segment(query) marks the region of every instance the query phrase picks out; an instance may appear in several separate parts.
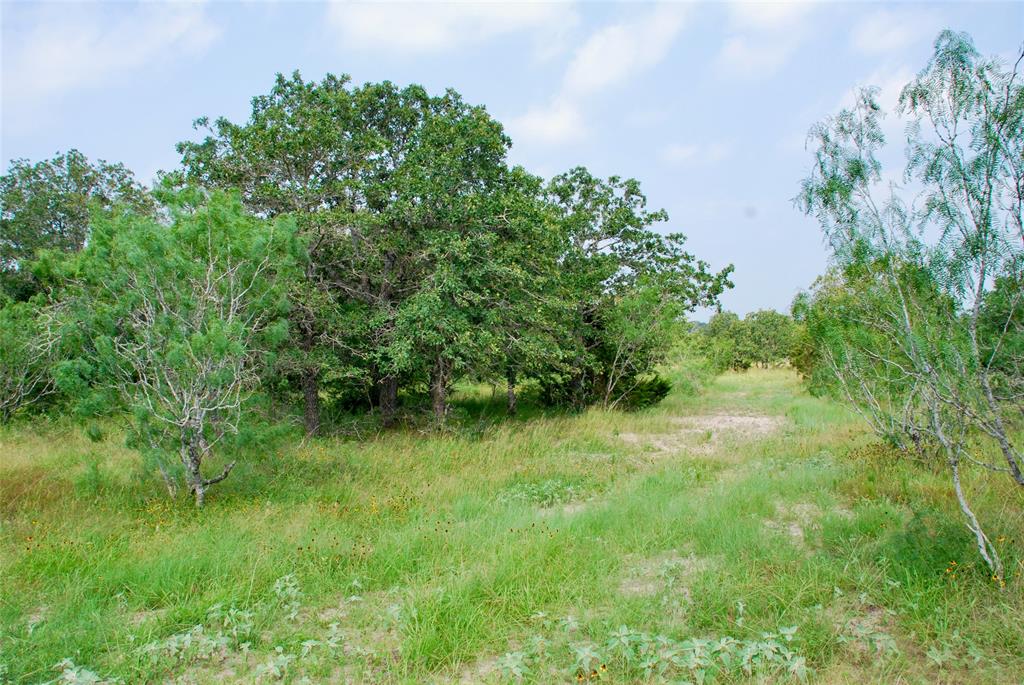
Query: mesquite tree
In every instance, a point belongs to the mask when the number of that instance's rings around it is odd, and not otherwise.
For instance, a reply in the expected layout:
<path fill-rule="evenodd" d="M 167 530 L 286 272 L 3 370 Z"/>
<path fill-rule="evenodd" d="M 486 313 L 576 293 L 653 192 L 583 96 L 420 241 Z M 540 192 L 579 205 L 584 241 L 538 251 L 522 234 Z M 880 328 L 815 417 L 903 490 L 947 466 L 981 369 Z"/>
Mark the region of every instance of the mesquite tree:
<path fill-rule="evenodd" d="M 177 491 L 176 470 L 182 472 L 185 485 L 201 508 L 208 487 L 225 479 L 235 464 L 232 459 L 214 476 L 203 475 L 202 467 L 232 434 L 237 433 L 248 396 L 257 386 L 260 369 L 270 353 L 286 334 L 286 291 L 299 257 L 292 224 L 258 219 L 247 214 L 235 197 L 217 193 L 204 202 L 184 193 L 171 197 L 169 225 L 129 212 L 97 221 L 87 248 L 67 266 L 74 283 L 68 291 L 70 316 L 63 324 L 89 330 L 87 353 L 61 364 L 57 380 L 70 389 L 80 388 L 86 405 L 108 398 L 125 405 L 133 418 L 134 444 L 155 458 L 172 497 Z"/>
<path fill-rule="evenodd" d="M 919 202 L 908 201 L 899 185 L 883 182 L 878 154 L 885 143 L 874 89 L 861 91 L 855 107 L 815 127 L 810 134 L 817 147 L 813 174 L 804 182 L 799 204 L 819 219 L 833 249 L 836 271 L 813 295 L 809 323 L 842 394 L 862 412 L 876 430 L 898 444 L 941 455 L 949 469 L 957 498 L 981 555 L 999 581 L 1004 573 L 1000 556 L 970 506 L 960 477 L 964 465 L 975 465 L 1004 474 L 1023 487 L 1021 447 L 1009 424 L 1020 408 L 1020 337 L 1024 294 L 1019 287 L 1024 267 L 1024 92 L 1016 68 L 981 58 L 966 35 L 945 31 L 938 37 L 930 64 L 901 92 L 900 107 L 909 116 L 907 177 Z"/>

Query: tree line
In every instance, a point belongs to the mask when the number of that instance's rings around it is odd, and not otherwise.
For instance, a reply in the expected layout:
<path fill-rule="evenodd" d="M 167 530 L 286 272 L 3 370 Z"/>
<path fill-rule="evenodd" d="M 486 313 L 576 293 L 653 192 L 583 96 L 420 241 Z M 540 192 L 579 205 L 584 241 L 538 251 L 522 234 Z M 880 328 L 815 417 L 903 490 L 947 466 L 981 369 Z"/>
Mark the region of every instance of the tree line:
<path fill-rule="evenodd" d="M 692 332 L 694 350 L 708 361 L 714 371 L 721 372 L 728 370 L 743 371 L 755 366 L 764 368 L 792 364 L 798 353 L 803 337 L 802 327 L 791 316 L 767 308 L 751 312 L 742 318 L 733 312 L 725 311 L 716 312 L 705 325 L 696 327 Z"/>
<path fill-rule="evenodd" d="M 546 181 L 507 161 L 511 142 L 498 121 L 451 90 L 439 95 L 386 82 L 354 86 L 345 75 L 307 82 L 298 74 L 278 76 L 270 92 L 253 98 L 250 117 L 242 123 L 202 117 L 195 122 L 199 138 L 177 144 L 182 163 L 145 189 L 123 165 L 89 161 L 75 150 L 38 163 L 17 159 L 0 180 L 0 418 L 41 411 L 129 416 L 131 444 L 159 469 L 172 496 L 182 484 L 201 506 L 207 488 L 229 476 L 233 461 L 213 476 L 201 468 L 217 452 L 229 454 L 245 423 L 265 410 L 266 402 L 299 407 L 308 434 L 322 431 L 322 405 L 371 413 L 387 428 L 424 403 L 439 424 L 447 418 L 451 386 L 462 378 L 505 384 L 510 414 L 517 409 L 517 389 L 528 381 L 538 386 L 544 403 L 571 408 L 636 406 L 663 397 L 668 385 L 655 373 L 687 312 L 717 304 L 733 267 L 715 271 L 684 249 L 684 236 L 660 231 L 668 215 L 650 208 L 636 179 L 599 178 L 580 166 Z"/>

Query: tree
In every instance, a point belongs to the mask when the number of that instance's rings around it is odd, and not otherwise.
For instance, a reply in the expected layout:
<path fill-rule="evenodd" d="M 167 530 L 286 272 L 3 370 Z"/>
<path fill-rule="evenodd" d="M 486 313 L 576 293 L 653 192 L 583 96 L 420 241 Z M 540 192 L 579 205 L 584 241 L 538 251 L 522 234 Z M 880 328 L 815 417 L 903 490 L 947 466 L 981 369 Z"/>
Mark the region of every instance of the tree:
<path fill-rule="evenodd" d="M 603 311 L 603 331 L 605 338 L 601 358 L 602 374 L 599 400 L 604 407 L 614 408 L 630 400 L 631 394 L 645 383 L 648 374 L 664 359 L 679 320 L 686 310 L 679 300 L 667 296 L 657 278 L 642 280 L 616 298 L 614 305 Z"/>
<path fill-rule="evenodd" d="M 759 310 L 750 313 L 743 319 L 731 312 L 717 312 L 700 331 L 699 348 L 715 369 L 722 371 L 729 369 L 740 371 L 748 369 L 753 365 L 768 366 L 789 360 L 795 332 L 793 320 L 788 316 L 772 310 Z"/>
<path fill-rule="evenodd" d="M 855 107 L 814 127 L 810 134 L 816 145 L 814 173 L 805 181 L 798 201 L 804 210 L 818 218 L 831 245 L 840 281 L 822 293 L 816 327 L 820 350 L 841 391 L 878 431 L 900 446 L 910 444 L 941 455 L 950 472 L 958 502 L 981 555 L 999 581 L 1004 573 L 998 552 L 971 509 L 961 481 L 961 468 L 974 465 L 1006 474 L 1022 487 L 1021 450 L 1007 424 L 1008 413 L 1021 401 L 1010 383 L 1001 383 L 998 368 L 1021 368 L 1012 343 L 1020 331 L 1020 296 L 995 296 L 996 284 L 1020 283 L 1024 261 L 1024 91 L 1017 73 L 1023 54 L 1012 68 L 980 57 L 968 36 L 944 30 L 937 39 L 932 60 L 902 92 L 899 107 L 909 116 L 907 177 L 921 189 L 921 204 L 907 202 L 896 183 L 884 184 L 878 154 L 885 142 L 879 121 L 882 114 L 873 89 L 860 91 Z M 986 310 L 996 325 L 986 324 Z"/>
<path fill-rule="evenodd" d="M 13 161 L 5 175 L 0 178 L 0 292 L 17 301 L 24 301 L 40 290 L 40 284 L 27 266 L 43 250 L 74 252 L 80 250 L 88 240 L 90 232 L 90 212 L 96 207 L 107 210 L 118 204 L 126 204 L 141 212 L 152 211 L 153 203 L 145 189 L 136 182 L 132 173 L 121 164 L 112 164 L 101 160 L 94 164 L 76 149 L 35 164 L 23 159 Z"/>
<path fill-rule="evenodd" d="M 751 339 L 748 333 L 748 328 L 736 313 L 725 311 L 714 313 L 707 325 L 700 330 L 700 351 L 718 372 L 729 370 L 740 371 L 748 369 L 751 365 L 754 353 L 751 347 Z"/>
<path fill-rule="evenodd" d="M 546 192 L 555 214 L 556 227 L 564 237 L 564 252 L 559 258 L 562 300 L 566 303 L 564 346 L 569 372 L 557 374 L 547 382 L 548 399 L 580 407 L 596 400 L 613 407 L 639 378 L 652 372 L 671 344 L 668 323 L 699 306 L 713 306 L 730 283 L 731 265 L 716 274 L 709 271 L 708 265 L 682 249 L 685 239 L 681 234 L 660 235 L 651 227 L 668 219 L 664 210 L 651 211 L 636 179 L 598 179 L 580 166 L 551 180 Z"/>
<path fill-rule="evenodd" d="M 990 291 L 986 294 L 979 311 L 978 334 L 981 358 L 990 360 L 990 377 L 994 395 L 1009 405 L 1016 405 L 1020 414 L 1024 417 L 1024 307 L 1021 302 L 1024 297 L 1024 281 L 1020 276 L 1024 269 L 1014 269 L 1018 275 L 1000 276 L 996 278 Z"/>
<path fill-rule="evenodd" d="M 792 319 L 787 315 L 771 310 L 766 309 L 752 312 L 747 315 L 744 320 L 748 335 L 752 363 L 764 366 L 768 366 L 785 362 L 789 358 L 794 336 L 794 328 Z"/>
<path fill-rule="evenodd" d="M 400 379 L 428 375 L 439 417 L 447 413 L 447 391 L 456 374 L 493 348 L 497 313 L 490 307 L 510 267 L 493 256 L 515 254 L 500 247 L 540 227 L 522 222 L 511 212 L 528 203 L 510 201 L 530 185 L 522 171 L 509 170 L 505 159 L 511 142 L 482 107 L 468 105 L 454 90 L 434 97 L 415 84 L 401 89 L 387 82 L 351 88 L 348 76 L 327 76 L 320 82 L 305 82 L 297 72 L 289 80 L 279 75 L 271 94 L 254 98 L 251 118 L 242 126 L 224 120 L 196 122 L 210 134 L 201 142 L 179 144 L 188 179 L 207 185 L 240 188 L 247 207 L 265 216 L 294 216 L 311 255 L 302 289 L 294 295 L 293 324 L 300 332 L 300 368 L 309 432 L 318 426 L 320 376 L 339 365 L 343 376 L 368 387 L 386 426 L 394 421 Z"/>
<path fill-rule="evenodd" d="M 56 377 L 65 389 L 78 395 L 83 409 L 116 403 L 126 407 L 133 419 L 133 444 L 156 460 L 171 496 L 177 492 L 176 469 L 182 470 L 186 487 L 201 508 L 208 488 L 226 478 L 236 462 L 231 461 L 214 477 L 203 475 L 202 467 L 237 430 L 245 414 L 246 400 L 258 385 L 260 369 L 286 334 L 287 289 L 300 255 L 291 223 L 269 222 L 247 215 L 237 198 L 217 192 L 205 201 L 193 191 L 167 196 L 171 218 L 169 226 L 129 210 L 97 218 L 88 246 L 66 266 L 72 280 L 64 326 L 88 330 L 89 342 L 80 356 L 60 363 Z"/>
<path fill-rule="evenodd" d="M 386 378 L 426 375 L 436 419 L 443 420 L 448 411 L 447 392 L 460 372 L 483 365 L 499 344 L 502 316 L 496 305 L 514 284 L 516 265 L 508 259 L 524 256 L 508 247 L 539 231 L 541 227 L 521 219 L 537 183 L 520 169 L 509 169 L 506 159 L 510 143 L 502 128 L 482 107 L 468 105 L 453 90 L 432 98 L 416 85 L 400 91 L 389 84 L 370 85 L 356 92 L 356 99 L 367 112 L 359 117 L 379 127 L 384 105 L 387 127 L 374 130 L 372 137 L 385 143 L 386 154 L 370 162 L 371 177 L 361 187 L 369 219 L 355 225 L 338 260 L 339 276 L 334 282 L 350 297 L 367 302 L 379 323 L 373 338 L 379 342 L 373 364 L 376 373 Z"/>
<path fill-rule="evenodd" d="M 542 192 L 540 180 L 506 162 L 511 140 L 483 107 L 469 105 L 453 90 L 434 97 L 417 85 L 399 88 L 388 82 L 351 87 L 345 75 L 307 83 L 296 73 L 289 79 L 279 75 L 271 94 L 254 98 L 251 118 L 240 126 L 224 119 L 196 122 L 209 133 L 201 142 L 179 144 L 187 179 L 208 187 L 240 187 L 245 205 L 262 216 L 293 216 L 311 255 L 301 287 L 293 294 L 292 325 L 299 333 L 299 354 L 293 357 L 304 391 L 308 431 L 315 432 L 322 379 L 328 372 L 367 392 L 386 426 L 394 421 L 400 385 L 429 388 L 436 417 L 441 421 L 447 413 L 449 387 L 462 374 L 506 378 L 511 410 L 515 409 L 515 385 L 525 376 L 560 377 L 575 388 L 577 406 L 603 396 L 613 404 L 615 391 L 650 371 L 667 346 L 664 324 L 683 310 L 714 301 L 727 284 L 728 270 L 716 275 L 682 249 L 682 235 L 661 236 L 648 228 L 665 217 L 662 212 L 648 213 L 637 181 L 598 181 L 581 168 L 555 180 Z M 648 333 L 633 339 L 625 356 L 600 328 L 625 321 L 615 303 L 648 302 L 646 324 L 616 329 Z M 566 331 L 572 343 L 562 346 L 556 342 Z M 635 323 L 641 310 L 633 307 L 629 319 Z"/>
<path fill-rule="evenodd" d="M 802 291 L 795 296 L 791 306 L 791 314 L 794 325 L 789 357 L 790 363 L 799 372 L 812 395 L 819 396 L 828 394 L 833 379 L 830 372 L 823 363 L 816 337 L 811 332 L 811 317 L 814 311 L 810 292 Z M 828 280 L 830 275 L 828 273 L 815 281 L 811 288 L 812 292 L 818 290 L 823 282 Z"/>
<path fill-rule="evenodd" d="M 253 97 L 251 117 L 242 125 L 220 118 L 211 123 L 206 117 L 196 120 L 195 127 L 208 135 L 200 142 L 180 142 L 177 147 L 184 169 L 184 181 L 211 188 L 238 189 L 247 209 L 267 218 L 291 216 L 306 243 L 309 258 L 304 265 L 304 278 L 293 283 L 291 320 L 298 346 L 294 353 L 282 355 L 278 361 L 281 372 L 297 374 L 304 405 L 304 417 L 307 433 L 317 433 L 320 425 L 320 383 L 323 370 L 334 362 L 333 330 L 341 314 L 325 283 L 325 256 L 341 228 L 333 214 L 336 210 L 351 211 L 355 203 L 351 186 L 361 158 L 354 148 L 359 145 L 352 133 L 352 102 L 347 88 L 349 77 L 328 75 L 321 84 L 306 83 L 297 72 L 289 79 L 279 74 L 269 94 Z"/>
<path fill-rule="evenodd" d="M 495 347 L 484 361 L 482 376 L 505 381 L 509 416 L 517 412 L 517 386 L 528 378 L 538 378 L 563 366 L 564 361 L 560 343 L 561 324 L 567 308 L 560 296 L 562 274 L 558 260 L 564 251 L 564 239 L 553 222 L 550 208 L 541 192 L 542 180 L 516 169 L 494 212 L 504 218 L 500 229 L 502 237 L 491 257 L 502 267 L 493 286 L 490 309 L 496 331 Z"/>

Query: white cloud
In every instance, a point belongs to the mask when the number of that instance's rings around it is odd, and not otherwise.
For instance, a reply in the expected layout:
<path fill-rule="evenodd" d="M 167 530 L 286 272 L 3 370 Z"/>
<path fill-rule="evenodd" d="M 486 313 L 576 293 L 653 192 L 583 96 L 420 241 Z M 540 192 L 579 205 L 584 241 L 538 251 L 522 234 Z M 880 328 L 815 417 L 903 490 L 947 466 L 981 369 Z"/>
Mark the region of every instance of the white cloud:
<path fill-rule="evenodd" d="M 777 72 L 793 55 L 807 34 L 810 25 L 808 16 L 816 8 L 813 2 L 797 2 L 747 1 L 730 3 L 728 17 L 732 33 L 726 37 L 715 61 L 716 70 L 721 74 L 745 78 L 764 78 Z"/>
<path fill-rule="evenodd" d="M 781 2 L 769 0 L 746 0 L 748 1 L 730 3 L 729 7 L 731 23 L 736 29 L 753 30 L 788 30 L 800 25 L 804 17 L 813 7 L 813 3 L 809 1 L 795 1 Z"/>
<path fill-rule="evenodd" d="M 688 7 L 681 5 L 661 5 L 624 21 L 603 27 L 595 32 L 576 50 L 565 72 L 560 89 L 546 105 L 531 107 L 526 113 L 510 119 L 509 128 L 515 140 L 539 144 L 567 144 L 584 140 L 590 130 L 583 115 L 586 99 L 623 83 L 660 63 L 665 57 L 683 26 Z"/>
<path fill-rule="evenodd" d="M 785 64 L 798 46 L 798 42 L 789 37 L 775 36 L 733 36 L 725 40 L 716 60 L 716 66 L 719 72 L 729 75 L 745 77 L 764 77 L 775 73 Z"/>
<path fill-rule="evenodd" d="M 393 2 L 362 3 L 345 0 L 334 0 L 328 4 L 327 15 L 329 26 L 336 30 L 345 48 L 415 54 L 438 53 L 454 50 L 472 44 L 478 44 L 502 35 L 526 31 L 540 32 L 546 35 L 557 35 L 576 24 L 578 17 L 574 7 L 566 2 L 508 2 L 493 1 L 433 3 Z"/>
<path fill-rule="evenodd" d="M 599 91 L 628 79 L 631 75 L 660 63 L 665 56 L 682 27 L 687 7 L 679 5 L 660 6 L 633 21 L 607 26 L 590 36 L 573 57 L 564 77 L 564 88 L 568 93 L 585 94 Z"/>
<path fill-rule="evenodd" d="M 143 3 L 126 10 L 119 5 L 63 4 L 39 5 L 5 18 L 8 23 L 13 18 L 17 31 L 9 23 L 4 32 L 4 54 L 3 82 L 6 104 L 18 103 L 21 107 L 77 89 L 96 86 L 174 56 L 200 54 L 219 36 L 202 3 Z"/>
<path fill-rule="evenodd" d="M 700 149 L 698 145 L 694 144 L 671 144 L 662 151 L 662 159 L 668 162 L 677 164 L 688 162 L 696 158 Z"/>
<path fill-rule="evenodd" d="M 573 102 L 558 98 L 546 105 L 532 107 L 523 114 L 510 120 L 508 126 L 514 140 L 521 140 L 542 144 L 567 144 L 581 141 L 587 137 L 588 129 L 579 107 Z"/>
<path fill-rule="evenodd" d="M 936 30 L 938 25 L 933 16 L 925 12 L 902 9 L 897 11 L 889 10 L 879 10 L 866 15 L 853 29 L 851 36 L 852 46 L 861 53 L 868 55 L 882 55 L 894 53 L 923 40 L 927 40 Z"/>
<path fill-rule="evenodd" d="M 735 143 L 731 141 L 719 141 L 699 144 L 695 143 L 681 144 L 683 143 L 672 144 L 663 149 L 661 153 L 662 160 L 672 165 L 706 164 L 716 164 L 731 158 L 735 152 Z"/>

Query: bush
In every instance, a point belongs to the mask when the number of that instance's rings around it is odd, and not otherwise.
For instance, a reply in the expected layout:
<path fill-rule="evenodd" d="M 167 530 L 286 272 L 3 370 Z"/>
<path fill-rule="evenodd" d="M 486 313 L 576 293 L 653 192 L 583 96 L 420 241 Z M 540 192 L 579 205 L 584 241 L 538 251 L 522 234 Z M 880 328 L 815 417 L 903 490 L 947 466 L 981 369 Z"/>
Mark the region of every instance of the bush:
<path fill-rule="evenodd" d="M 639 380 L 635 386 L 625 394 L 621 404 L 625 408 L 631 410 L 641 409 L 656 404 L 665 398 L 673 387 L 672 382 L 660 375 L 655 375 L 651 377 Z"/>

